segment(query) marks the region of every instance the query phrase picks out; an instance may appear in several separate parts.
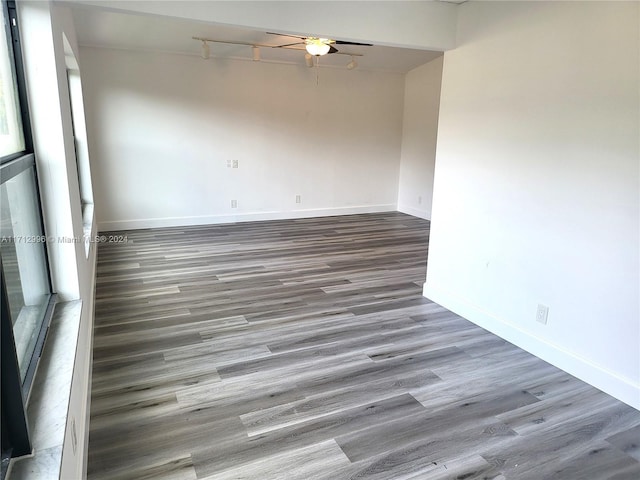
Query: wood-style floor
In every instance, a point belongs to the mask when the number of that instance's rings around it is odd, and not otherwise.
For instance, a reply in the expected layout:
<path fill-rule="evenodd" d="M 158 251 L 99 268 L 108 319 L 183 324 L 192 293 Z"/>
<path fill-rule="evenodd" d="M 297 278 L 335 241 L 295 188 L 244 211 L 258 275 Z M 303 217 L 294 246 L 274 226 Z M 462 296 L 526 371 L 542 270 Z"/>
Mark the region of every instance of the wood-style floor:
<path fill-rule="evenodd" d="M 305 479 L 640 479 L 640 413 L 420 296 L 425 275 L 429 222 L 395 213 L 214 226 L 159 229 L 128 232 L 128 243 L 101 244 L 99 248 L 88 479 Z"/>

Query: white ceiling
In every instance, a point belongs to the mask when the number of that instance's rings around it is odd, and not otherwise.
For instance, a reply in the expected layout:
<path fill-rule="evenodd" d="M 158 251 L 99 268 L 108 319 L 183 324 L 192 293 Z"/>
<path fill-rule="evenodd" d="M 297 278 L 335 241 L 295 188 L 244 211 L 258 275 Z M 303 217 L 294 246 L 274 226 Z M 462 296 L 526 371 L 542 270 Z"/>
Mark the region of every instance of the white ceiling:
<path fill-rule="evenodd" d="M 193 36 L 221 40 L 273 46 L 296 42 L 293 38 L 267 34 L 259 31 L 161 16 L 121 13 L 82 5 L 73 7 L 73 11 L 78 41 L 81 46 L 105 47 L 131 50 L 156 51 L 199 56 L 201 52 L 201 42 L 192 39 Z M 356 58 L 360 69 L 405 72 L 430 61 L 441 55 L 442 52 L 381 46 L 357 46 L 337 45 L 340 54 L 324 55 L 320 61 L 321 66 L 345 67 L 351 59 L 347 54 L 353 53 L 363 55 Z M 299 51 L 288 49 L 262 47 L 261 52 L 261 60 L 271 62 L 305 64 L 304 50 Z M 212 57 L 236 58 L 251 60 L 252 51 L 250 46 L 213 43 L 210 46 Z M 321 36 L 323 32 L 306 32 L 310 36 Z"/>

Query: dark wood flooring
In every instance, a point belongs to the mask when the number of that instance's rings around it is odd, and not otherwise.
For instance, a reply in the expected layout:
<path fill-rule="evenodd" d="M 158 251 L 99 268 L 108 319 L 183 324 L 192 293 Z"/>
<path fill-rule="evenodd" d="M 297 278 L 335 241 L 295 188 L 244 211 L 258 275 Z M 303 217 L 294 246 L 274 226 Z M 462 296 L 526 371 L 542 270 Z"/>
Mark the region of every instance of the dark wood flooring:
<path fill-rule="evenodd" d="M 640 413 L 420 296 L 425 273 L 430 223 L 400 213 L 385 213 L 353 216 L 120 232 L 128 236 L 128 243 L 105 243 L 99 247 L 88 479 L 332 479 L 640 479 Z"/>

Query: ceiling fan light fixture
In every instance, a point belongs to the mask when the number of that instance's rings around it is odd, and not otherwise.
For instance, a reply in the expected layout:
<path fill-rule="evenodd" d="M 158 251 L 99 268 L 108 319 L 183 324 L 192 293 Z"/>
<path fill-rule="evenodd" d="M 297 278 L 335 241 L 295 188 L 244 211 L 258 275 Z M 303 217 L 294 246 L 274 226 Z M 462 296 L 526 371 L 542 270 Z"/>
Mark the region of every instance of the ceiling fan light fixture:
<path fill-rule="evenodd" d="M 260 48 L 257 46 L 252 46 L 252 49 L 253 61 L 260 61 L 261 58 L 260 53 Z"/>
<path fill-rule="evenodd" d="M 208 59 L 210 56 L 210 48 L 207 42 L 203 40 L 202 42 L 201 53 L 201 57 L 204 59 Z"/>
<path fill-rule="evenodd" d="M 305 47 L 308 53 L 315 56 L 320 56 L 324 55 L 328 53 L 331 47 L 329 39 L 311 37 L 305 40 Z"/>

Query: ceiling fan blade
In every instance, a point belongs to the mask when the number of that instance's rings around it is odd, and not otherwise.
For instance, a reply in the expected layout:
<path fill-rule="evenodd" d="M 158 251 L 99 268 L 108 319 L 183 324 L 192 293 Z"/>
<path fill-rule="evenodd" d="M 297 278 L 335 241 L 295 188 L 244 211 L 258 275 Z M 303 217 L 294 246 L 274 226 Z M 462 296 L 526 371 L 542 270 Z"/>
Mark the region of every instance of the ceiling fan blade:
<path fill-rule="evenodd" d="M 296 42 L 294 43 L 286 44 L 282 45 L 278 45 L 271 47 L 274 48 L 286 48 L 297 45 L 303 45 L 306 43 L 304 42 Z"/>
<path fill-rule="evenodd" d="M 284 36 L 293 38 L 297 38 L 303 40 L 307 38 L 307 37 L 295 35 L 284 34 L 272 32 L 267 32 L 265 33 L 271 35 Z"/>
<path fill-rule="evenodd" d="M 338 52 L 338 49 L 337 49 L 331 45 L 330 44 L 329 52 L 328 50 L 327 54 L 330 54 Z"/>
<path fill-rule="evenodd" d="M 373 46 L 372 44 L 366 43 L 351 42 L 347 41 L 336 40 L 335 43 L 335 44 L 342 45 L 348 45 L 367 46 Z"/>

